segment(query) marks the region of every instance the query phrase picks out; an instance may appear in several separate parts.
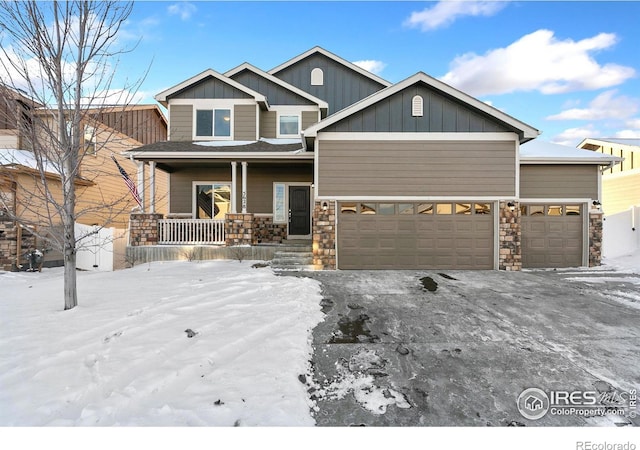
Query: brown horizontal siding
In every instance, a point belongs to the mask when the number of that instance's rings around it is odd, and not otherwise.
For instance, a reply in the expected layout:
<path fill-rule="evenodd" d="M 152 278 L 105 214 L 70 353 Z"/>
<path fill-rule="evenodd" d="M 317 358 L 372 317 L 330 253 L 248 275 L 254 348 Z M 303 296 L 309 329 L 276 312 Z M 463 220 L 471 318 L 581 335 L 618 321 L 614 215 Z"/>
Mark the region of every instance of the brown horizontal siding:
<path fill-rule="evenodd" d="M 515 142 L 494 141 L 488 142 L 356 141 L 320 141 L 319 146 L 319 194 L 323 196 L 354 196 L 358 195 L 375 196 L 474 196 L 515 195 Z"/>
<path fill-rule="evenodd" d="M 274 111 L 262 111 L 260 114 L 260 137 L 267 138 L 276 138 L 276 131 L 277 113 Z"/>
<path fill-rule="evenodd" d="M 251 213 L 272 213 L 273 205 L 273 182 L 313 182 L 313 169 L 311 164 L 302 164 L 282 165 L 250 163 L 247 168 L 247 210 Z M 231 164 L 207 168 L 187 168 L 171 173 L 170 213 L 192 213 L 192 181 L 209 181 L 222 182 L 231 180 Z M 237 210 L 241 211 L 241 164 L 238 162 L 236 183 L 237 199 Z"/>
<path fill-rule="evenodd" d="M 520 198 L 598 198 L 598 186 L 597 179 L 598 165 L 521 165 L 520 172 Z"/>
<path fill-rule="evenodd" d="M 236 105 L 234 109 L 234 139 L 237 140 L 252 141 L 256 140 L 256 105 Z"/>
<path fill-rule="evenodd" d="M 315 111 L 302 111 L 302 130 L 303 130 L 313 125 L 319 121 L 319 112 Z"/>
<path fill-rule="evenodd" d="M 193 105 L 170 105 L 170 125 L 169 138 L 173 141 L 193 141 Z"/>

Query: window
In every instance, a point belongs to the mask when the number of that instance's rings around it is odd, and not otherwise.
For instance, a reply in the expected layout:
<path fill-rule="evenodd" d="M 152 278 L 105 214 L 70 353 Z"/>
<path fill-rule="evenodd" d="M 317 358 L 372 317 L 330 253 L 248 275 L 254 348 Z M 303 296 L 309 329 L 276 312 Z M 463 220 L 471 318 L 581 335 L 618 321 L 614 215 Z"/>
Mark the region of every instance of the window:
<path fill-rule="evenodd" d="M 490 214 L 491 212 L 491 204 L 489 203 L 475 203 L 474 206 L 475 210 L 475 214 Z"/>
<path fill-rule="evenodd" d="M 311 86 L 318 85 L 320 86 L 323 85 L 323 73 L 322 69 L 318 68 L 314 68 L 311 72 Z"/>
<path fill-rule="evenodd" d="M 342 203 L 340 206 L 340 210 L 341 214 L 354 214 L 357 212 L 356 203 Z"/>
<path fill-rule="evenodd" d="M 543 216 L 545 215 L 544 210 L 544 206 L 540 205 L 532 205 L 530 206 L 529 207 L 529 215 L 532 216 L 537 216 L 541 215 Z"/>
<path fill-rule="evenodd" d="M 214 110 L 196 110 L 196 137 L 231 137 L 231 109 L 216 109 Z"/>
<path fill-rule="evenodd" d="M 440 215 L 447 215 L 452 214 L 452 205 L 449 203 L 438 203 L 436 206 L 436 213 Z"/>
<path fill-rule="evenodd" d="M 230 183 L 198 182 L 194 184 L 194 218 L 199 219 L 224 219 L 226 213 L 230 211 Z"/>
<path fill-rule="evenodd" d="M 379 203 L 378 208 L 379 214 L 384 215 L 394 215 L 395 213 L 395 204 L 391 203 Z"/>
<path fill-rule="evenodd" d="M 575 216 L 580 216 L 581 213 L 581 209 L 579 205 L 566 205 L 565 211 L 567 216 L 568 215 Z"/>
<path fill-rule="evenodd" d="M 417 213 L 420 214 L 432 214 L 434 213 L 433 204 L 431 203 L 422 203 L 417 205 Z"/>
<path fill-rule="evenodd" d="M 300 134 L 299 125 L 299 116 L 295 115 L 279 115 L 279 134 L 282 136 L 296 136 Z"/>
<path fill-rule="evenodd" d="M 86 125 L 84 129 L 84 136 L 85 154 L 90 155 L 97 155 L 97 151 L 96 144 L 97 143 L 96 136 L 96 131 L 94 127 Z"/>
<path fill-rule="evenodd" d="M 360 214 L 372 215 L 376 214 L 376 204 L 374 203 L 362 203 L 360 206 Z"/>
<path fill-rule="evenodd" d="M 399 213 L 399 214 L 404 215 L 413 215 L 414 213 L 414 205 L 412 204 L 404 204 L 402 203 L 398 205 Z"/>
<path fill-rule="evenodd" d="M 422 117 L 423 115 L 423 98 L 419 95 L 415 95 L 412 99 L 412 116 L 417 117 Z"/>
<path fill-rule="evenodd" d="M 456 203 L 456 208 L 455 213 L 458 215 L 471 215 L 471 204 L 469 203 Z"/>
<path fill-rule="evenodd" d="M 547 214 L 549 216 L 559 216 L 563 215 L 563 207 L 560 205 L 551 205 L 548 207 Z"/>
<path fill-rule="evenodd" d="M 273 207 L 274 214 L 273 219 L 274 223 L 286 223 L 288 219 L 286 208 L 286 187 L 284 183 L 274 183 L 274 209 Z"/>

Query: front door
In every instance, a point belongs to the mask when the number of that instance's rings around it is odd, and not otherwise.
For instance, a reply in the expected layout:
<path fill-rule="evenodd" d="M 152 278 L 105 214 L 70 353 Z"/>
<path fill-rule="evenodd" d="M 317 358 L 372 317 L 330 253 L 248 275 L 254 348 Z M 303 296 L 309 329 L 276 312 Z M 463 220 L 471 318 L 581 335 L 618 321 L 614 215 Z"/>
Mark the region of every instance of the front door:
<path fill-rule="evenodd" d="M 289 186 L 289 224 L 288 222 L 289 235 L 298 236 L 307 236 L 311 234 L 310 201 L 310 186 Z"/>

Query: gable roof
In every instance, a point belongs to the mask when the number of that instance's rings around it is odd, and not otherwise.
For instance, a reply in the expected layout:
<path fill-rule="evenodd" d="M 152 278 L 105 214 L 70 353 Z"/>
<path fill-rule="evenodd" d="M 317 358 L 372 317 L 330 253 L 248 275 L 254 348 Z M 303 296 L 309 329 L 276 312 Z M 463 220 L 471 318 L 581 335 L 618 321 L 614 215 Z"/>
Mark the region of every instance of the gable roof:
<path fill-rule="evenodd" d="M 352 105 L 326 118 L 303 131 L 304 137 L 315 137 L 319 131 L 337 122 L 417 83 L 421 82 L 448 96 L 466 104 L 479 111 L 519 131 L 521 143 L 535 138 L 540 134 L 538 130 L 489 105 L 422 72 L 418 73 L 396 84 L 375 93 Z"/>
<path fill-rule="evenodd" d="M 269 108 L 268 102 L 265 96 L 241 84 L 230 78 L 211 69 L 208 69 L 172 87 L 161 92 L 154 97 L 158 102 L 167 108 L 167 98 L 174 94 L 175 94 L 209 77 L 215 78 L 222 82 L 227 84 L 247 94 L 255 99 L 256 101 L 267 109 Z"/>
<path fill-rule="evenodd" d="M 625 148 L 632 151 L 636 151 L 640 145 L 640 138 L 586 138 L 577 146 L 580 148 L 584 148 L 590 150 L 596 150 L 600 147 L 612 144 L 621 148 Z"/>
<path fill-rule="evenodd" d="M 610 165 L 612 166 L 621 162 L 623 158 L 616 156 L 604 154 L 597 152 L 562 145 L 549 142 L 542 140 L 534 140 L 520 145 L 520 162 L 526 164 L 561 164 L 568 163 Z"/>
<path fill-rule="evenodd" d="M 273 75 L 316 53 L 319 53 L 356 72 L 369 78 L 386 87 L 391 86 L 390 82 L 346 60 L 318 46 L 316 46 L 270 70 L 268 73 Z"/>
<path fill-rule="evenodd" d="M 318 105 L 320 109 L 328 109 L 328 104 L 327 102 L 312 95 L 276 77 L 271 74 L 260 69 L 246 62 L 224 73 L 224 75 L 230 78 L 244 70 L 250 71 L 264 78 L 269 81 L 278 85 L 285 89 L 298 95 Z"/>

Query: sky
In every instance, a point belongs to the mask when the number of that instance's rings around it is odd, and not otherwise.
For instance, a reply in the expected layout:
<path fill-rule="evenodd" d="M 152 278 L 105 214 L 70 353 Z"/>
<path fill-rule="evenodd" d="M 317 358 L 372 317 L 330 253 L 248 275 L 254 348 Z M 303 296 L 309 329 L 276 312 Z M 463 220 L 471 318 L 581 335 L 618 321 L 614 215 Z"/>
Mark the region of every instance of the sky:
<path fill-rule="evenodd" d="M 362 66 L 395 84 L 421 70 L 467 93 L 540 130 L 542 139 L 574 147 L 586 137 L 640 137 L 640 1 L 605 2 L 589 1 L 442 1 L 438 2 L 366 1 L 343 2 L 273 1 L 254 2 L 244 1 L 138 1 L 118 37 L 118 44 L 134 49 L 122 56 L 117 67 L 116 84 L 146 76 L 136 95 L 137 101 L 154 102 L 153 95 L 209 68 L 222 73 L 246 61 L 267 71 L 317 45 Z"/>

